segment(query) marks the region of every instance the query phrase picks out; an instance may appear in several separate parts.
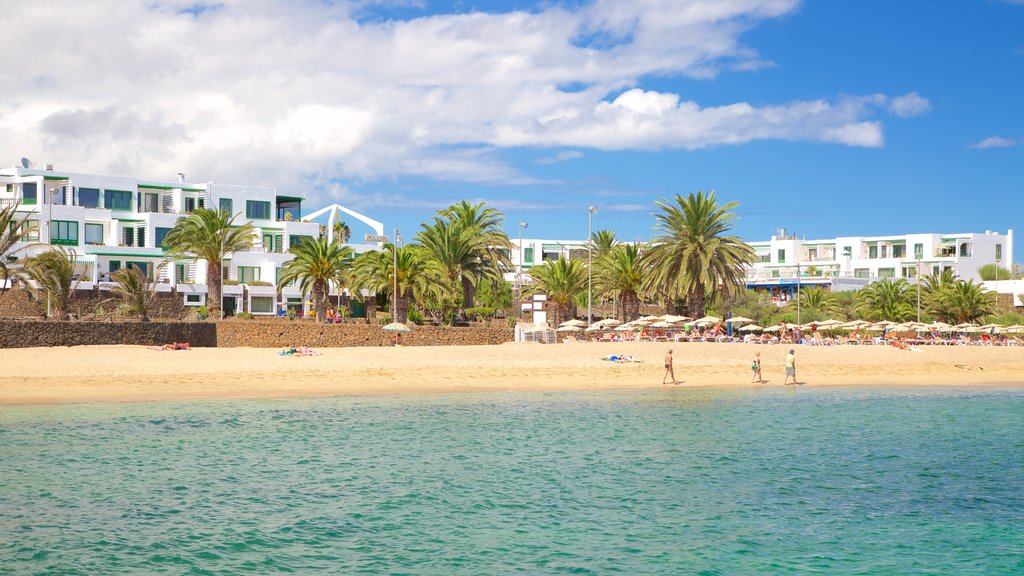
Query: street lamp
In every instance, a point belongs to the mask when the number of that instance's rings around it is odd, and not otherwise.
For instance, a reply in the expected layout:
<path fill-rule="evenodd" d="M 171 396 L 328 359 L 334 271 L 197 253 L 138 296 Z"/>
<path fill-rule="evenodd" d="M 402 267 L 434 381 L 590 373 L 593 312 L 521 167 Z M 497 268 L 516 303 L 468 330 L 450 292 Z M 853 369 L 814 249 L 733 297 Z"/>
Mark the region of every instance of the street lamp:
<path fill-rule="evenodd" d="M 398 244 L 401 240 L 397 227 L 394 230 L 393 259 L 394 264 L 393 271 L 393 280 L 394 284 L 393 295 L 394 309 L 392 316 L 392 322 L 398 322 L 398 281 L 397 258 Z"/>
<path fill-rule="evenodd" d="M 919 256 L 917 259 L 916 271 L 917 279 L 917 322 L 920 323 L 921 319 L 921 259 Z"/>
<path fill-rule="evenodd" d="M 796 264 L 797 274 L 797 326 L 801 325 L 801 311 L 800 302 L 801 282 L 800 269 L 801 265 L 799 262 Z"/>
<path fill-rule="evenodd" d="M 517 305 L 519 309 L 518 318 L 522 319 L 522 278 L 521 280 L 523 265 L 523 230 L 528 227 L 528 223 L 522 220 L 519 224 L 519 254 L 517 271 L 516 276 L 516 295 Z"/>
<path fill-rule="evenodd" d="M 593 246 L 592 235 L 592 227 L 593 215 L 597 210 L 597 206 L 590 206 L 588 210 L 588 235 L 587 239 L 588 245 L 588 302 L 587 325 L 590 326 L 592 321 L 592 250 Z"/>

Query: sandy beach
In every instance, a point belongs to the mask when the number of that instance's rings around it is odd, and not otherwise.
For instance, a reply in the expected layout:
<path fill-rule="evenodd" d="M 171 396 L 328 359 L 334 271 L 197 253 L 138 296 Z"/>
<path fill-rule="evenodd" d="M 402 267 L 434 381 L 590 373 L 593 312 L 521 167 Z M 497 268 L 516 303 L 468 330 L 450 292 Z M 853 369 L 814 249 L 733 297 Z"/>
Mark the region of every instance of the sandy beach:
<path fill-rule="evenodd" d="M 0 384 L 0 404 L 26 404 L 316 396 L 508 390 L 579 390 L 660 387 L 663 373 L 662 360 L 667 349 L 674 348 L 676 375 L 684 386 L 718 386 L 751 387 L 750 359 L 760 350 L 766 386 L 782 386 L 785 347 L 737 344 L 689 343 L 644 343 L 507 344 L 498 346 L 365 348 L 323 349 L 314 357 L 280 357 L 277 350 L 261 348 L 208 348 L 185 351 L 158 351 L 140 346 L 94 346 L 0 350 L 5 375 Z M 906 351 L 884 346 L 800 347 L 796 348 L 798 381 L 804 386 L 862 386 L 1001 385 L 1024 386 L 1024 348 L 942 346 Z M 633 356 L 639 363 L 614 363 L 601 359 L 612 354 Z"/>

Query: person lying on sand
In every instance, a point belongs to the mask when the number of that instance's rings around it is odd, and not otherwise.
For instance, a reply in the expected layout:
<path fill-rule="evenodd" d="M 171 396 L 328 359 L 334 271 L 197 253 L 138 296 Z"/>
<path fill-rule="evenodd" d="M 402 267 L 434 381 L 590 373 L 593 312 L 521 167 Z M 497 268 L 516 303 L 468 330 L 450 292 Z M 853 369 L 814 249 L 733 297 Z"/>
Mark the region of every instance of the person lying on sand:
<path fill-rule="evenodd" d="M 169 344 L 165 344 L 164 346 L 160 347 L 152 348 L 155 350 L 191 350 L 189 343 L 185 342 L 182 343 L 174 342 Z"/>
<path fill-rule="evenodd" d="M 321 354 L 312 350 L 307 346 L 303 346 L 299 348 L 294 347 L 288 348 L 278 353 L 278 355 L 283 356 L 317 356 Z"/>
<path fill-rule="evenodd" d="M 615 362 L 618 363 L 623 363 L 640 362 L 640 360 L 636 360 L 630 355 L 613 355 L 602 358 L 602 360 Z"/>

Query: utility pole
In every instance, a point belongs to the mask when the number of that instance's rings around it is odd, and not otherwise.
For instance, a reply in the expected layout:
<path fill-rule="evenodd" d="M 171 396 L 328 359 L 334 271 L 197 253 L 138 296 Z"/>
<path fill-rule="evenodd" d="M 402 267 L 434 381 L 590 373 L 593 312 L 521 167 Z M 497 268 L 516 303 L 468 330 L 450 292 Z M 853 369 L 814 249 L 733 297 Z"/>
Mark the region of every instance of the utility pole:
<path fill-rule="evenodd" d="M 590 327 L 592 322 L 592 251 L 593 247 L 592 234 L 592 225 L 593 215 L 597 210 L 597 206 L 590 206 L 588 210 L 588 235 L 587 239 L 588 247 L 588 301 L 587 326 Z"/>

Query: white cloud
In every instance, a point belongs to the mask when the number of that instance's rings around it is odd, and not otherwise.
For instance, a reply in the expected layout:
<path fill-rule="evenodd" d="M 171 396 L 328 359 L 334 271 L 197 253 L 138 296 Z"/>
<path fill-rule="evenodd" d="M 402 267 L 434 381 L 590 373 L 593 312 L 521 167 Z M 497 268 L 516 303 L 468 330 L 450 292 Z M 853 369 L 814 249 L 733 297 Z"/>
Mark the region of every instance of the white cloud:
<path fill-rule="evenodd" d="M 892 98 L 889 102 L 889 108 L 891 112 L 897 116 L 904 118 L 909 118 L 921 115 L 930 111 L 931 107 L 929 100 L 920 96 L 915 91 L 902 96 Z"/>
<path fill-rule="evenodd" d="M 991 136 L 969 146 L 971 148 L 978 149 L 1002 148 L 1020 146 L 1024 146 L 1024 138 L 1009 138 L 997 136 Z"/>
<path fill-rule="evenodd" d="M 543 165 L 549 165 L 569 160 L 582 158 L 584 157 L 584 153 L 577 150 L 566 150 L 550 157 L 541 158 L 535 161 L 535 163 Z"/>
<path fill-rule="evenodd" d="M 871 116 L 885 105 L 885 96 L 801 101 L 757 106 L 744 102 L 706 108 L 677 94 L 641 89 L 644 79 L 655 75 L 712 78 L 722 70 L 748 70 L 769 64 L 739 36 L 764 21 L 794 12 L 799 0 L 596 0 L 581 6 L 541 3 L 532 11 L 424 15 L 407 21 L 372 18 L 374 7 L 422 7 L 421 1 L 219 0 L 55 0 L 15 3 L 5 8 L 6 20 L 18 23 L 0 35 L 0 52 L 18 55 L 18 65 L 0 72 L 4 89 L 0 98 L 0 158 L 32 157 L 71 169 L 159 177 L 183 170 L 193 177 L 228 182 L 266 182 L 286 190 L 322 186 L 339 179 L 370 181 L 409 175 L 475 183 L 537 183 L 501 157 L 502 147 L 573 147 L 554 156 L 555 162 L 572 159 L 584 149 L 700 148 L 768 139 L 820 141 L 856 146 L 881 146 L 883 126 Z M 912 93 L 892 100 L 888 109 L 898 115 L 921 113 L 928 101 Z M 55 30 L 54 22 L 75 23 Z"/>

